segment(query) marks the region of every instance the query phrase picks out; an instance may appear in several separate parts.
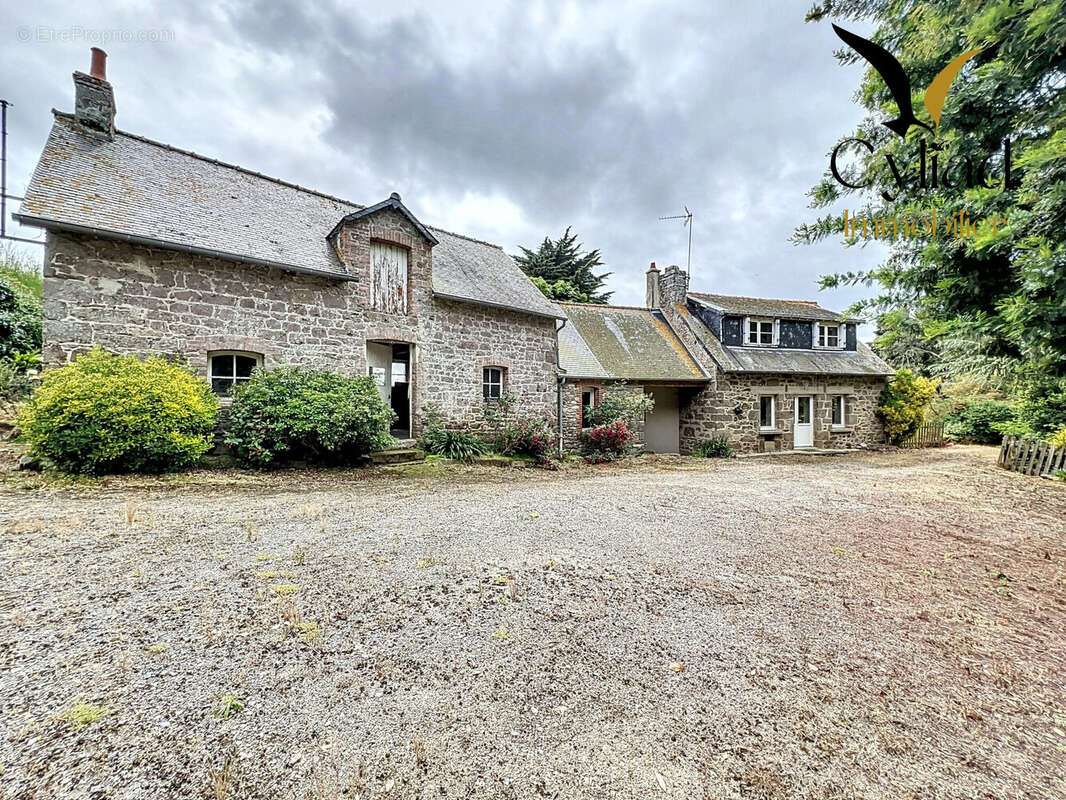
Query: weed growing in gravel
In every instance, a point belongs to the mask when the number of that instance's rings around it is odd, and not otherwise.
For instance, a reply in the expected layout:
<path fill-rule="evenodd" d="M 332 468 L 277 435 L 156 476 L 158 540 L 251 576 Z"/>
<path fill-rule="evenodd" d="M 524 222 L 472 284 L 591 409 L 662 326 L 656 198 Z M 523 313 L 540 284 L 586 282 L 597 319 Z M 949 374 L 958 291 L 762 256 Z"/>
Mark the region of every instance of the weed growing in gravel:
<path fill-rule="evenodd" d="M 498 639 L 502 640 L 506 640 L 510 639 L 510 634 L 508 628 L 505 626 L 501 626 L 493 632 L 492 637 Z"/>
<path fill-rule="evenodd" d="M 131 525 L 135 522 L 138 508 L 138 504 L 132 500 L 128 500 L 125 505 L 124 514 L 125 520 L 127 525 Z"/>
<path fill-rule="evenodd" d="M 255 555 L 255 560 L 258 562 L 265 562 L 273 560 L 276 556 L 272 553 L 260 553 Z"/>
<path fill-rule="evenodd" d="M 270 569 L 257 572 L 256 577 L 260 579 L 267 580 L 283 578 L 293 578 L 296 574 L 294 571 L 286 569 Z"/>
<path fill-rule="evenodd" d="M 258 540 L 258 533 L 256 525 L 250 522 L 246 522 L 244 525 L 244 529 L 248 542 L 254 542 Z"/>
<path fill-rule="evenodd" d="M 322 633 L 321 629 L 317 622 L 313 621 L 299 622 L 294 626 L 297 632 L 299 639 L 305 643 L 313 645 L 318 643 L 321 639 Z"/>
<path fill-rule="evenodd" d="M 445 560 L 427 556 L 424 556 L 418 560 L 417 565 L 418 568 L 428 568 L 439 565 L 444 565 Z"/>
<path fill-rule="evenodd" d="M 236 759 L 234 753 L 229 753 L 224 758 L 221 767 L 217 769 L 212 766 L 209 772 L 211 793 L 214 800 L 228 800 L 234 783 L 234 768 Z"/>
<path fill-rule="evenodd" d="M 150 645 L 146 648 L 148 652 L 156 655 L 161 654 L 165 652 L 166 648 L 164 644 L 159 643 L 155 643 Z"/>
<path fill-rule="evenodd" d="M 307 554 L 306 550 L 301 547 L 296 547 L 293 553 L 292 561 L 297 566 L 302 566 L 306 563 Z"/>
<path fill-rule="evenodd" d="M 274 585 L 271 589 L 278 595 L 284 597 L 296 594 L 299 590 L 301 586 L 294 584 L 282 584 Z"/>
<path fill-rule="evenodd" d="M 72 723 L 76 729 L 81 729 L 86 727 L 112 711 L 107 707 L 90 703 L 78 703 L 63 713 L 63 718 Z"/>
<path fill-rule="evenodd" d="M 232 715 L 238 713 L 244 709 L 244 703 L 237 696 L 230 694 L 226 694 L 221 696 L 213 711 L 214 715 L 222 719 L 227 719 Z"/>

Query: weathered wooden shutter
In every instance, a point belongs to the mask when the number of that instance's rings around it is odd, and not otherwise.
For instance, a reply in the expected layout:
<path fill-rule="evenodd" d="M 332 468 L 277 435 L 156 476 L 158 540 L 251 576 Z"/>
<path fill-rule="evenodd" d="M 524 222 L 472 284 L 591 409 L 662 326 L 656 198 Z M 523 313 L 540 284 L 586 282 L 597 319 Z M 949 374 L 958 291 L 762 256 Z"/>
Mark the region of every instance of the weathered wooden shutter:
<path fill-rule="evenodd" d="M 389 313 L 406 314 L 408 306 L 407 290 L 408 286 L 408 250 L 402 247 L 382 242 L 373 241 L 371 245 L 371 261 L 370 304 L 371 308 Z"/>

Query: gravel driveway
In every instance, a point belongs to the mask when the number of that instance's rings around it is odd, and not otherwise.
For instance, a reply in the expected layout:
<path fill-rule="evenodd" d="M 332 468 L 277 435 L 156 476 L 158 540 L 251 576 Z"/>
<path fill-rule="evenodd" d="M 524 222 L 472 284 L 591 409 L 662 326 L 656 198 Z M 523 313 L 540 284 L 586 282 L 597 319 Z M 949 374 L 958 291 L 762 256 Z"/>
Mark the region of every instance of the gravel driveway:
<path fill-rule="evenodd" d="M 10 476 L 0 487 L 0 711 L 0 796 L 14 798 L 576 798 L 1052 798 L 1066 795 L 1066 486 L 997 470 L 990 448 L 956 447 L 940 451 L 706 462 L 650 457 L 620 465 L 549 472 L 479 468 L 198 475 L 173 481 L 120 479 L 87 485 L 26 487 Z"/>

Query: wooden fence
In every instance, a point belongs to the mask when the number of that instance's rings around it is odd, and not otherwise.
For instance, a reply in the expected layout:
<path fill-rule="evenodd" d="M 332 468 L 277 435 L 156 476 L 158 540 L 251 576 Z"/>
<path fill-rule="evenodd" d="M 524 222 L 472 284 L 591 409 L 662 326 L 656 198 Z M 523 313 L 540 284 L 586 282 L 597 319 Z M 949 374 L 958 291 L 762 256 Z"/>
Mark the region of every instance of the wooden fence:
<path fill-rule="evenodd" d="M 1066 448 L 1057 448 L 1040 440 L 1024 439 L 1013 436 L 1004 436 L 997 464 L 1007 469 L 1029 475 L 1041 475 L 1054 476 L 1058 470 L 1066 470 Z"/>
<path fill-rule="evenodd" d="M 940 422 L 930 422 L 922 425 L 912 434 L 903 441 L 900 446 L 904 448 L 915 448 L 940 447 L 945 445 L 944 424 Z"/>

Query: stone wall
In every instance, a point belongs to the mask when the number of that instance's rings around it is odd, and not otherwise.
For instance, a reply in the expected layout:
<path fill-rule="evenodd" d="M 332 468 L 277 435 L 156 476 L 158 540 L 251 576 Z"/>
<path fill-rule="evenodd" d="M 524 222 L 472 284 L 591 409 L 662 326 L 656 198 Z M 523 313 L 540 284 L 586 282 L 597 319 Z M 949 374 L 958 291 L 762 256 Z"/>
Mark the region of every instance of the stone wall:
<path fill-rule="evenodd" d="M 591 387 L 599 388 L 601 400 L 613 393 L 644 394 L 643 384 L 606 380 L 567 380 L 562 387 L 562 441 L 563 451 L 569 453 L 577 453 L 582 451 L 581 402 L 581 393 Z M 644 428 L 644 420 L 640 419 L 630 426 L 635 436 L 633 444 L 633 450 L 643 449 L 645 441 Z"/>
<path fill-rule="evenodd" d="M 291 364 L 359 375 L 367 373 L 366 340 L 403 341 L 415 345 L 411 385 L 417 433 L 419 412 L 426 402 L 436 402 L 450 421 L 459 423 L 472 421 L 482 393 L 481 370 L 484 365 L 505 366 L 508 389 L 519 397 L 524 411 L 555 419 L 555 320 L 474 304 L 438 300 L 432 295 L 429 250 L 401 215 L 393 214 L 364 225 L 364 233 L 411 246 L 408 315 L 368 311 L 365 280 L 343 281 L 101 239 L 50 233 L 47 238 L 44 279 L 44 357 L 49 364 L 60 363 L 97 345 L 118 353 L 156 353 L 183 358 L 201 374 L 207 375 L 208 353 L 219 350 L 245 351 L 261 355 L 265 367 Z M 362 254 L 368 252 L 353 234 L 359 227 L 341 231 L 342 253 L 355 277 L 362 277 Z"/>
<path fill-rule="evenodd" d="M 689 454 L 698 443 L 715 436 L 727 436 L 738 452 L 757 452 L 774 449 L 793 449 L 794 397 L 804 395 L 813 396 L 814 447 L 849 448 L 875 446 L 885 443 L 883 428 L 875 413 L 879 394 L 885 383 L 885 378 L 811 375 L 718 373 L 716 385 L 708 387 L 681 404 L 681 452 Z M 759 397 L 764 394 L 775 396 L 776 429 L 774 434 L 761 433 L 759 426 Z M 831 397 L 840 394 L 847 396 L 845 425 L 836 429 L 831 426 Z"/>

